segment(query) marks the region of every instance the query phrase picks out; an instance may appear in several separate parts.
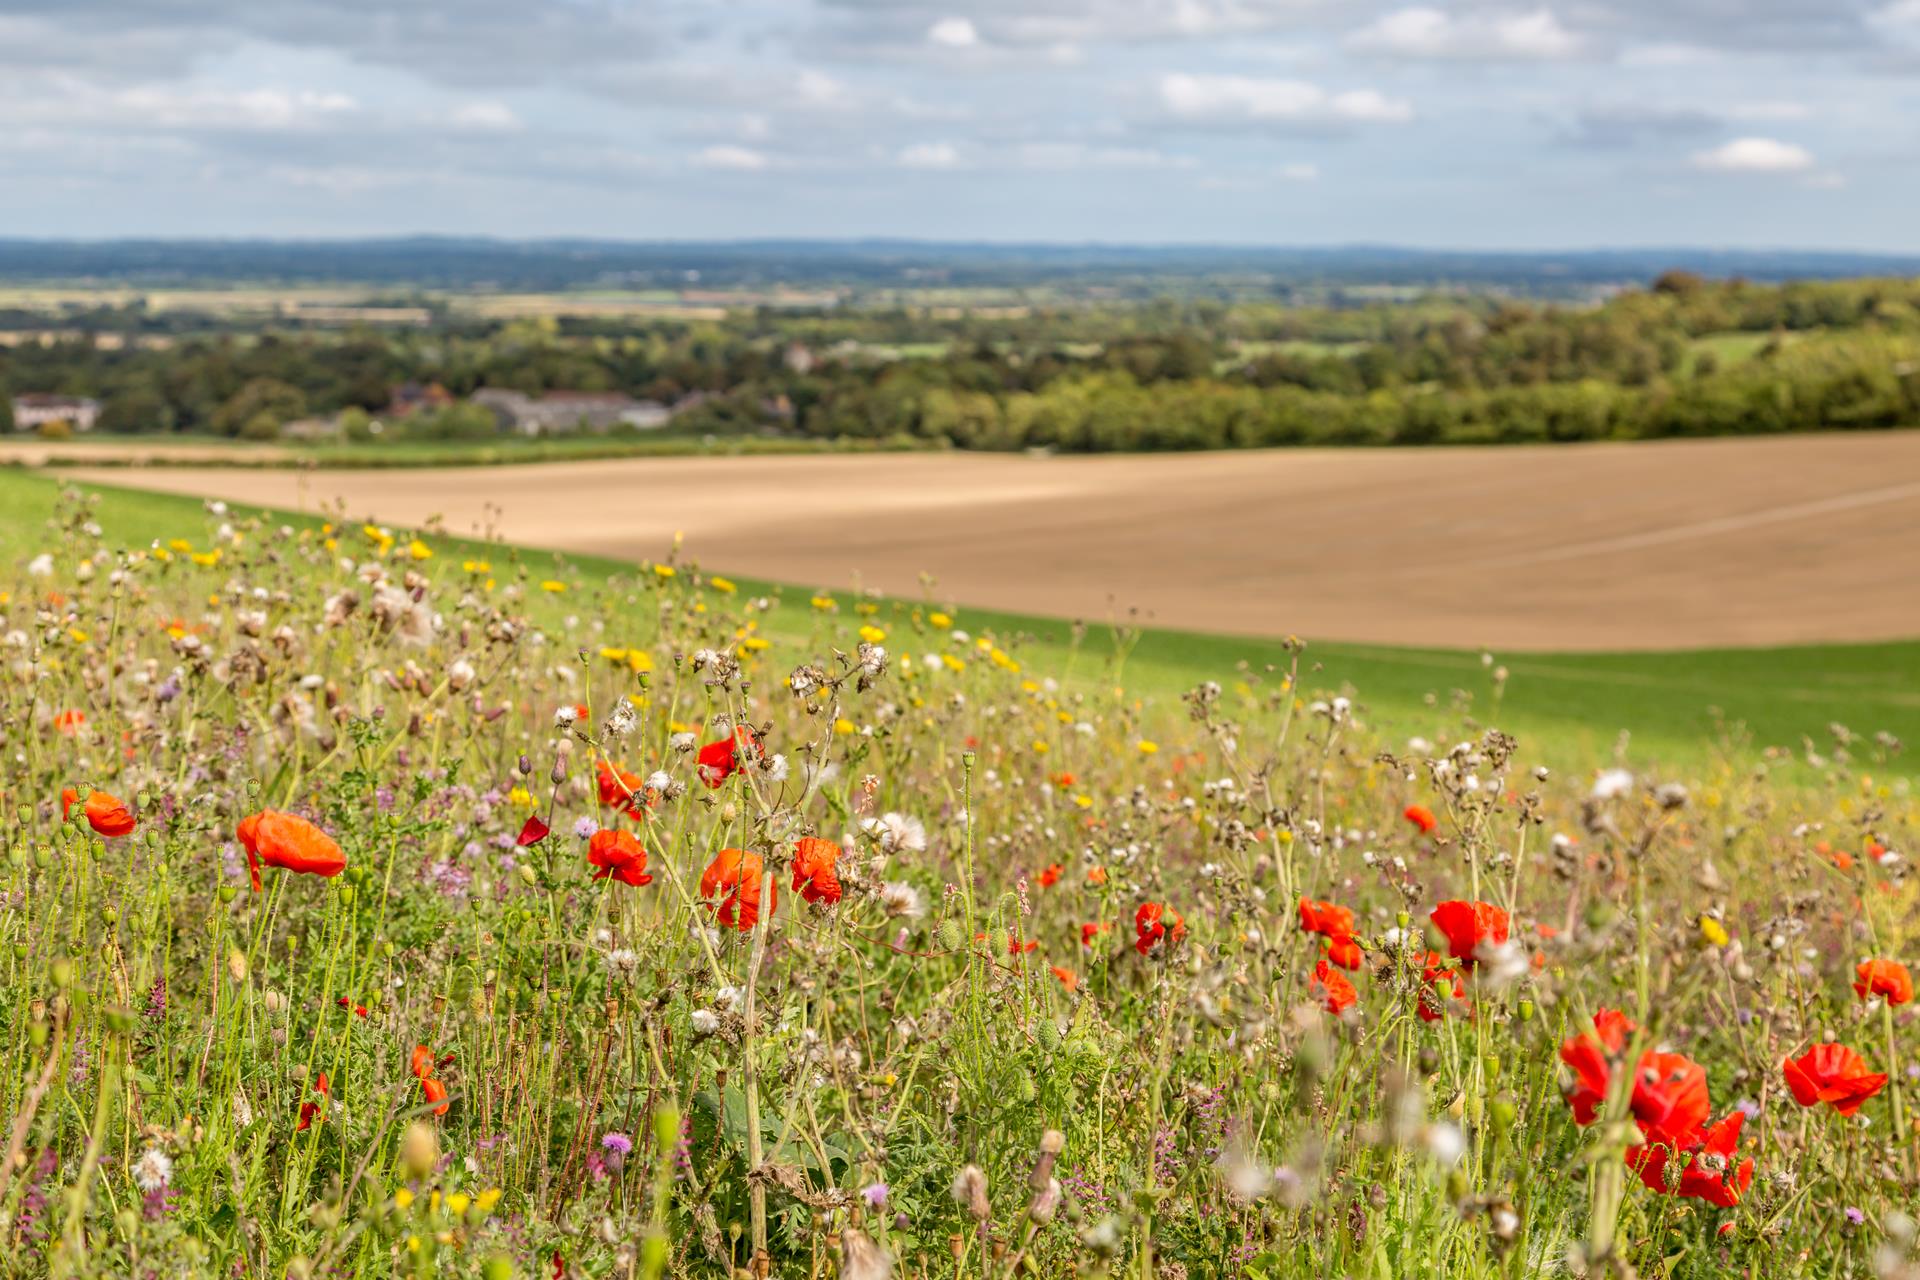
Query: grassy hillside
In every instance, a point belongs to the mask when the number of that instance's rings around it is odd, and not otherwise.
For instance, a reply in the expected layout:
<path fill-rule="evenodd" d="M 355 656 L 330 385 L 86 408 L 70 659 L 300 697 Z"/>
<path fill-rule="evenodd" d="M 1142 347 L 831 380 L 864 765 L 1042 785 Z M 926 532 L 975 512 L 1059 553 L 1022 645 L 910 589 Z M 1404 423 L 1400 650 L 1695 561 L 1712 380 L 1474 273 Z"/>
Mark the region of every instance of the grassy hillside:
<path fill-rule="evenodd" d="M 1346 644 L 1308 640 L 1300 660 L 1300 689 L 1310 697 L 1353 696 L 1364 716 L 1390 736 L 1439 735 L 1461 708 L 1520 737 L 1529 754 L 1562 768 L 1590 768 L 1615 756 L 1696 766 L 1709 757 L 1777 749 L 1802 757 L 1811 745 L 1824 758 L 1837 744 L 1831 725 L 1851 731 L 1855 760 L 1877 764 L 1877 733 L 1920 742 L 1920 642 L 1659 653 L 1581 654 L 1477 653 Z M 1270 687 L 1295 661 L 1285 641 L 1118 627 L 1112 620 L 1087 619 L 1088 625 L 967 607 L 934 597 L 924 601 L 880 601 L 876 621 L 908 622 L 915 607 L 953 609 L 963 630 L 1022 638 L 1030 663 L 1091 684 L 1118 684 L 1162 715 L 1179 714 L 1178 695 L 1205 680 Z M 175 497 L 91 486 L 103 495 L 96 512 L 110 539 L 132 545 L 203 534 L 208 518 L 198 502 Z M 62 480 L 32 473 L 0 470 L 0 561 L 16 563 L 39 551 Z M 781 595 L 787 606 L 769 615 L 768 635 L 805 633 L 817 588 L 850 609 L 854 598 L 830 582 L 781 586 L 740 578 L 742 591 Z M 509 553 L 534 578 L 550 576 L 562 563 L 587 576 L 630 572 L 632 565 L 518 548 Z M 501 555 L 503 550 L 452 541 L 461 554 Z M 1896 757 L 1892 771 L 1908 773 L 1912 765 Z M 312 520 L 288 514 L 282 518 L 295 526 Z M 893 648 L 912 649 L 896 632 Z"/>

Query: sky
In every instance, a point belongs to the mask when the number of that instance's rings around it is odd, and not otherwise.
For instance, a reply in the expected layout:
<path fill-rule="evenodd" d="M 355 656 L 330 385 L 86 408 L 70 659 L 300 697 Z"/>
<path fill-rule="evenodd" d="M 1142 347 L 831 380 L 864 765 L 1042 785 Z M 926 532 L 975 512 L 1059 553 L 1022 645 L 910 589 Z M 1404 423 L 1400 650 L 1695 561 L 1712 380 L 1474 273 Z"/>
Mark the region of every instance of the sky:
<path fill-rule="evenodd" d="M 1920 251 L 1920 0 L 1466 0 L 276 0 L 0 0 L 0 235 L 83 237 L 468 235 L 702 239 L 779 236 L 1307 245 L 1364 242 L 1493 250 L 1675 244 Z"/>

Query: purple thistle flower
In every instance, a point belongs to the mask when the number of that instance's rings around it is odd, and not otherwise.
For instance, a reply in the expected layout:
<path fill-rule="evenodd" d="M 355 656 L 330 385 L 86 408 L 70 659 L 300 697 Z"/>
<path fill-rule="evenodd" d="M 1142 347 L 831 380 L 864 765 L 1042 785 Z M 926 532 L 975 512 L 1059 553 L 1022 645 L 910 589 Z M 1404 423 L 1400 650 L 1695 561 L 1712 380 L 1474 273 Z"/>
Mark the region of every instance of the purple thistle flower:
<path fill-rule="evenodd" d="M 880 1211 L 884 1209 L 888 1200 L 889 1188 L 884 1182 L 876 1182 L 862 1189 L 861 1194 L 871 1209 L 875 1211 Z"/>
<path fill-rule="evenodd" d="M 574 832 L 579 839 L 590 839 L 600 828 L 596 820 L 590 816 L 584 816 L 577 820 L 574 826 Z"/>

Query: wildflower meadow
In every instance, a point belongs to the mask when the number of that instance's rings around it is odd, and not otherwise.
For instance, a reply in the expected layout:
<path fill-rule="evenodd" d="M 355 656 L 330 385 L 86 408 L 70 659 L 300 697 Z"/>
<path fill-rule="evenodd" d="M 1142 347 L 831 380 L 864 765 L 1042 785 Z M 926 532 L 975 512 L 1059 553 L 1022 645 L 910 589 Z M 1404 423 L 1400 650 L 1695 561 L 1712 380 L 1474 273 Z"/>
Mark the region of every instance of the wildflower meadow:
<path fill-rule="evenodd" d="M 1910 972 L 1920 895 L 1905 858 L 1919 816 L 1898 743 L 1857 724 L 1820 768 L 1758 752 L 1662 759 L 1578 756 L 1503 733 L 1496 708 L 1436 702 L 1419 737 L 1375 728 L 1363 689 L 1325 688 L 1305 645 L 1284 665 L 1216 671 L 1176 699 L 1131 689 L 1122 644 L 1059 661 L 943 600 L 759 591 L 714 575 L 677 547 L 612 578 L 425 530 L 198 508 L 157 541 L 116 535 L 114 500 L 65 496 L 51 525 L 18 525 L 2 581 L 5 866 L 0 867 L 0 1271 L 15 1276 L 817 1277 L 1011 1280 L 1015 1277 L 1915 1277 L 1920 1042 Z"/>

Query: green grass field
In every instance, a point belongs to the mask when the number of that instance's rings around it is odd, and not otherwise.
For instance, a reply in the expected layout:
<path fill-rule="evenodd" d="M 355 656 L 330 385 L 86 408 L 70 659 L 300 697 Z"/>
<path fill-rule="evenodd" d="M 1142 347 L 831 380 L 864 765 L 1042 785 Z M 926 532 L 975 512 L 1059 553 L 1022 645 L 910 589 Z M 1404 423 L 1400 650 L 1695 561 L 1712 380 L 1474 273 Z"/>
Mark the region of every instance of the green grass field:
<path fill-rule="evenodd" d="M 1391 737 L 1438 736 L 1464 705 L 1476 719 L 1520 737 L 1527 757 L 1564 769 L 1590 769 L 1618 758 L 1696 768 L 1708 760 L 1751 761 L 1770 748 L 1804 760 L 1808 743 L 1823 758 L 1837 745 L 1829 726 L 1841 725 L 1857 737 L 1850 750 L 1855 761 L 1873 763 L 1882 752 L 1873 735 L 1920 741 L 1920 642 L 1644 653 L 1564 654 L 1480 653 L 1321 642 L 1310 638 L 1300 665 L 1300 692 L 1307 697 L 1351 696 L 1369 721 Z M 1284 641 L 1148 628 L 1125 634 L 1109 620 L 1091 619 L 1077 640 L 1073 622 L 968 607 L 938 597 L 923 601 L 882 601 L 880 622 L 918 607 L 960 605 L 957 624 L 973 633 L 1020 637 L 1031 665 L 1092 685 L 1119 684 L 1163 714 L 1179 714 L 1178 695 L 1205 680 L 1270 688 L 1294 660 Z M 98 518 L 111 540 L 131 545 L 203 533 L 207 518 L 197 501 L 102 487 Z M 0 558 L 17 565 L 45 547 L 46 528 L 62 480 L 26 471 L 0 471 Z M 849 607 L 853 597 L 830 582 L 777 585 L 740 578 L 742 590 L 783 595 L 796 632 L 803 629 L 812 591 L 826 590 Z M 591 576 L 627 572 L 631 565 L 522 548 L 512 553 L 537 578 L 563 562 Z M 1908 775 L 1912 757 L 1893 757 L 1884 770 Z M 457 543 L 466 551 L 498 557 L 501 550 Z M 294 526 L 312 519 L 282 514 Z"/>

